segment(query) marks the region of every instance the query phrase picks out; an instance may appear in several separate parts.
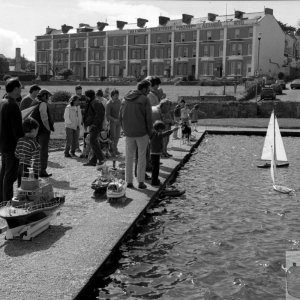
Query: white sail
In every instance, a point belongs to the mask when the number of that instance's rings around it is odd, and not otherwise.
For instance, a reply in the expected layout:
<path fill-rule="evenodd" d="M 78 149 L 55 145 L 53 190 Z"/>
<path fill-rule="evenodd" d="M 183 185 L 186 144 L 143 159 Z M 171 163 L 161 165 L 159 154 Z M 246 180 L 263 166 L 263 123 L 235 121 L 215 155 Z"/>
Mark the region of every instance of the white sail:
<path fill-rule="evenodd" d="M 270 148 L 271 148 L 271 154 L 272 152 L 271 159 L 271 165 L 270 169 L 272 181 L 273 181 L 273 185 L 275 185 L 275 178 L 276 168 L 276 164 L 274 158 L 274 153 L 272 145 Z"/>
<path fill-rule="evenodd" d="M 276 161 L 287 162 L 288 162 L 283 142 L 278 123 L 277 119 L 273 111 L 271 115 L 269 123 L 265 140 L 262 153 L 261 159 L 263 160 L 267 160 L 271 161 L 272 160 L 273 152 L 272 148 L 275 149 L 276 157 Z M 275 131 L 275 140 L 276 142 L 274 146 L 274 129 Z"/>

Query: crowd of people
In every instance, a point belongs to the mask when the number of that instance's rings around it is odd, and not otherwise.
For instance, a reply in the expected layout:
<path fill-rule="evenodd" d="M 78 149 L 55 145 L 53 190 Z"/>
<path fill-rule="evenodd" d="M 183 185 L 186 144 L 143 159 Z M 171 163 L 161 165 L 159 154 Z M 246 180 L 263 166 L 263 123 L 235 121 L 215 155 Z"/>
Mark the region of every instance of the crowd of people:
<path fill-rule="evenodd" d="M 121 131 L 125 137 L 125 178 L 128 188 L 134 188 L 133 182 L 134 174 L 134 161 L 139 190 L 147 188 L 145 181 L 147 178 L 151 179 L 151 185 L 160 186 L 159 176 L 160 158 L 169 158 L 173 156 L 167 152 L 170 135 L 173 133 L 174 140 L 178 138 L 177 132 L 181 123 L 196 124 L 199 114 L 203 116 L 197 104 L 190 112 L 183 99 L 173 110 L 172 103 L 160 87 L 161 82 L 159 77 L 153 76 L 138 82 L 136 89 L 129 91 L 121 101 L 118 90 L 106 88 L 104 92 L 100 89 L 96 91 L 89 89 L 83 93 L 81 85 L 75 86 L 75 93 L 70 98 L 64 112 L 64 120 L 66 137 L 64 155 L 67 159 L 77 157 L 76 153 L 80 153 L 80 158 L 88 159 L 82 166 L 102 166 L 109 157 L 115 159 L 122 154 L 118 148 Z M 30 87 L 29 94 L 21 98 L 21 83 L 18 78 L 4 77 L 6 93 L 0 101 L 0 150 L 2 159 L 0 175 L 0 201 L 10 201 L 13 196 L 13 183 L 18 180 L 18 186 L 20 186 L 21 176 L 28 176 L 28 168 L 33 167 L 35 177 L 48 177 L 53 176 L 47 170 L 50 134 L 54 129 L 54 125 L 49 108 L 48 101 L 52 94 L 47 90 L 35 84 Z M 83 150 L 80 149 L 80 135 L 83 131 Z M 153 173 L 150 177 L 145 171 Z"/>

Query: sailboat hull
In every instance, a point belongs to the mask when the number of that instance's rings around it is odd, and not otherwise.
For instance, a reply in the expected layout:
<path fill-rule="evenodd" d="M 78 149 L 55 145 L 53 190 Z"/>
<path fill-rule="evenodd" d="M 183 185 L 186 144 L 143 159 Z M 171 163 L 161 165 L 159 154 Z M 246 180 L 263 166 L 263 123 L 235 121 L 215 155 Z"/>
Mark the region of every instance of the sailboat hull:
<path fill-rule="evenodd" d="M 276 168 L 280 168 L 287 167 L 289 166 L 289 162 L 278 162 L 277 160 L 276 167 Z M 269 162 L 262 162 L 262 163 L 257 165 L 258 168 L 269 168 L 271 167 L 271 163 Z"/>
<path fill-rule="evenodd" d="M 294 191 L 294 190 L 288 187 L 279 185 L 273 185 L 273 189 L 281 193 L 288 194 L 293 193 Z"/>

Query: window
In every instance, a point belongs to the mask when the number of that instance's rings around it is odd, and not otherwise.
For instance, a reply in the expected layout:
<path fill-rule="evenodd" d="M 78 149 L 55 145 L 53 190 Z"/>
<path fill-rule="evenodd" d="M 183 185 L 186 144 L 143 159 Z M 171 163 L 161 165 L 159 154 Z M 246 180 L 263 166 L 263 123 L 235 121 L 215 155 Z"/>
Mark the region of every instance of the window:
<path fill-rule="evenodd" d="M 185 40 L 185 33 L 183 31 L 181 34 L 181 42 L 184 42 Z"/>
<path fill-rule="evenodd" d="M 230 62 L 230 71 L 231 75 L 235 75 L 235 62 Z"/>
<path fill-rule="evenodd" d="M 253 35 L 253 27 L 249 27 L 249 37 L 252 37 Z"/>
<path fill-rule="evenodd" d="M 192 51 L 192 56 L 195 57 L 196 57 L 196 46 L 193 46 Z"/>
<path fill-rule="evenodd" d="M 156 41 L 157 43 L 161 43 L 161 35 L 157 35 L 156 37 Z"/>
<path fill-rule="evenodd" d="M 148 44 L 148 35 L 145 35 L 144 38 L 144 43 L 147 44 Z"/>
<path fill-rule="evenodd" d="M 83 47 L 85 47 L 86 49 L 87 45 L 87 39 L 84 39 L 83 42 Z"/>
<path fill-rule="evenodd" d="M 213 63 L 211 62 L 204 62 L 203 65 L 203 69 L 202 71 L 203 75 L 207 75 L 212 76 L 213 74 Z"/>
<path fill-rule="evenodd" d="M 232 44 L 231 47 L 231 55 L 236 55 L 236 44 Z"/>
<path fill-rule="evenodd" d="M 237 62 L 236 65 L 236 75 L 241 75 L 242 73 L 242 63 L 241 62 Z"/>
<path fill-rule="evenodd" d="M 148 57 L 148 49 L 144 49 L 143 52 L 144 50 L 144 59 L 147 59 Z"/>
<path fill-rule="evenodd" d="M 188 57 L 188 47 L 183 47 L 183 57 Z"/>
<path fill-rule="evenodd" d="M 167 57 L 170 58 L 171 58 L 171 49 L 169 46 L 167 49 Z"/>
<path fill-rule="evenodd" d="M 223 57 L 223 45 L 219 45 L 219 57 Z"/>
<path fill-rule="evenodd" d="M 79 48 L 79 41 L 77 40 L 75 40 L 75 44 L 74 42 L 75 46 L 75 48 Z"/>
<path fill-rule="evenodd" d="M 239 38 L 240 36 L 240 29 L 235 29 L 235 38 Z"/>
<path fill-rule="evenodd" d="M 99 61 L 100 59 L 100 52 L 98 51 L 96 52 L 95 53 L 95 60 Z"/>
<path fill-rule="evenodd" d="M 211 40 L 212 38 L 212 32 L 211 31 L 207 31 L 207 40 Z"/>
<path fill-rule="evenodd" d="M 208 51 L 208 45 L 205 45 L 203 49 L 204 51 L 203 52 L 203 56 L 209 56 L 209 51 L 208 53 L 209 49 Z"/>
<path fill-rule="evenodd" d="M 214 57 L 215 56 L 214 53 L 214 45 L 210 45 L 210 55 L 208 56 Z"/>
<path fill-rule="evenodd" d="M 138 44 L 138 36 L 134 36 L 134 41 L 133 42 L 134 44 Z"/>
<path fill-rule="evenodd" d="M 197 31 L 193 31 L 192 34 L 193 41 L 196 41 L 197 39 Z"/>
<path fill-rule="evenodd" d="M 182 55 L 182 47 L 178 47 L 178 57 L 181 57 Z"/>
<path fill-rule="evenodd" d="M 252 44 L 248 44 L 247 47 L 247 53 L 248 55 L 252 55 Z"/>
<path fill-rule="evenodd" d="M 172 40 L 172 34 L 170 33 L 168 33 L 168 41 L 171 42 Z"/>
<path fill-rule="evenodd" d="M 126 50 L 124 50 L 126 49 L 122 50 L 122 59 L 125 60 L 126 60 Z"/>
<path fill-rule="evenodd" d="M 96 47 L 98 46 L 98 40 L 99 39 L 95 38 L 93 40 L 93 46 Z"/>
<path fill-rule="evenodd" d="M 224 38 L 224 29 L 221 29 L 220 32 L 220 40 L 223 40 Z"/>
<path fill-rule="evenodd" d="M 242 44 L 238 44 L 237 47 L 237 55 L 242 55 Z"/>

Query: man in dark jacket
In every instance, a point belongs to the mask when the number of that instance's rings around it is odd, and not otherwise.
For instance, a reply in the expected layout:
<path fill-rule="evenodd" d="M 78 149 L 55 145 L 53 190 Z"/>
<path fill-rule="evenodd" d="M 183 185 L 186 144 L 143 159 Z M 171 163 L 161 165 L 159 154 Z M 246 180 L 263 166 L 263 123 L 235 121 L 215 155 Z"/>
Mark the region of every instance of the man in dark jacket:
<path fill-rule="evenodd" d="M 17 180 L 18 166 L 19 162 L 14 153 L 16 148 L 17 140 L 23 136 L 22 119 L 21 113 L 18 105 L 16 101 L 20 96 L 21 92 L 21 84 L 19 80 L 15 78 L 10 78 L 5 83 L 6 92 L 7 94 L 5 98 L 0 100 L 0 151 L 2 155 L 2 161 L 0 175 L 0 202 L 12 200 L 13 194 L 13 183 Z"/>
<path fill-rule="evenodd" d="M 35 84 L 31 86 L 29 90 L 29 94 L 23 98 L 20 104 L 20 109 L 21 111 L 30 107 L 35 100 L 37 102 L 36 98 L 38 94 L 41 89 L 37 84 Z"/>
<path fill-rule="evenodd" d="M 138 148 L 138 160 L 137 171 L 138 187 L 144 190 L 147 186 L 144 182 L 145 178 L 146 164 L 146 153 L 149 142 L 149 137 L 152 133 L 152 111 L 150 102 L 147 96 L 150 90 L 150 84 L 148 80 L 143 80 L 137 84 L 137 90 L 130 91 L 124 98 L 121 105 L 120 114 L 120 120 L 126 139 L 125 138 L 126 150 L 125 158 L 126 172 L 126 177 L 127 187 L 132 188 L 133 186 L 133 163 L 136 151 Z"/>
<path fill-rule="evenodd" d="M 83 122 L 85 127 L 89 127 L 90 141 L 91 148 L 93 151 L 93 156 L 88 162 L 83 165 L 86 166 L 96 166 L 98 160 L 100 165 L 104 164 L 105 158 L 100 147 L 100 145 L 97 139 L 99 135 L 103 128 L 103 123 L 105 115 L 105 110 L 104 106 L 100 101 L 96 99 L 94 90 L 86 90 L 85 94 L 89 99 L 87 106 L 86 111 L 83 118 Z"/>

